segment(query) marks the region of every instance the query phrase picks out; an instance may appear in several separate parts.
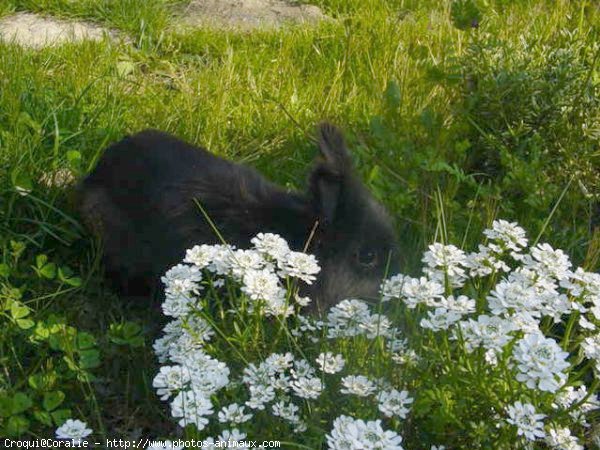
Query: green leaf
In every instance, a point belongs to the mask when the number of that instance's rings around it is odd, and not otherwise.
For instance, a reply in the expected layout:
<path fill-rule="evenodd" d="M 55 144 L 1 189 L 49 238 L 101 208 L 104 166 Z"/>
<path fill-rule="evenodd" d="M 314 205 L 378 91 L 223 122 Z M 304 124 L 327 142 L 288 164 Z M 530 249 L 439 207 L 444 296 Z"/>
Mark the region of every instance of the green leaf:
<path fill-rule="evenodd" d="M 134 347 L 139 347 L 144 345 L 144 338 L 142 334 L 142 328 L 138 323 L 128 321 L 123 323 L 114 323 L 110 325 L 109 336 L 110 341 L 116 344 L 123 345 L 128 345 Z"/>
<path fill-rule="evenodd" d="M 43 389 L 43 385 L 44 381 L 42 374 L 35 374 L 28 377 L 28 383 L 31 388 L 35 390 L 39 390 Z"/>
<path fill-rule="evenodd" d="M 63 360 L 67 363 L 68 368 L 73 371 L 78 371 L 79 369 L 77 365 L 73 359 L 68 356 L 64 355 L 66 356 L 63 356 Z"/>
<path fill-rule="evenodd" d="M 19 259 L 19 258 L 25 249 L 26 247 L 26 243 L 21 241 L 17 241 L 11 240 L 10 244 L 11 246 L 11 253 L 15 260 Z"/>
<path fill-rule="evenodd" d="M 33 183 L 31 177 L 27 174 L 18 170 L 16 167 L 11 173 L 11 181 L 14 188 L 22 195 L 26 195 L 33 190 Z"/>
<path fill-rule="evenodd" d="M 129 339 L 129 345 L 132 347 L 140 347 L 144 345 L 145 341 L 143 336 L 137 336 Z"/>
<path fill-rule="evenodd" d="M 81 166 L 82 156 L 80 152 L 75 150 L 69 150 L 66 155 L 67 156 L 67 160 L 69 167 L 75 171 L 79 170 Z"/>
<path fill-rule="evenodd" d="M 37 255 L 35 260 L 36 262 L 36 266 L 39 270 L 40 269 L 47 263 L 48 259 L 47 255 L 43 254 L 38 254 L 40 255 Z"/>
<path fill-rule="evenodd" d="M 9 266 L 8 265 L 4 263 L 0 263 L 0 277 L 5 277 L 5 278 L 9 276 L 11 271 Z"/>
<path fill-rule="evenodd" d="M 42 267 L 39 271 L 40 274 L 44 277 L 48 279 L 54 279 L 56 275 L 57 271 L 57 266 L 53 263 L 49 263 Z"/>
<path fill-rule="evenodd" d="M 384 95 L 385 100 L 389 107 L 395 109 L 399 107 L 401 103 L 402 97 L 400 88 L 398 84 L 395 80 L 390 80 L 387 85 Z"/>
<path fill-rule="evenodd" d="M 141 326 L 138 324 L 134 322 L 128 321 L 123 324 L 123 335 L 128 338 L 136 336 L 141 332 Z"/>
<path fill-rule="evenodd" d="M 74 272 L 69 268 L 65 266 L 58 268 L 58 279 L 63 282 L 71 286 L 75 287 L 79 287 L 82 282 L 81 278 L 72 276 Z"/>
<path fill-rule="evenodd" d="M 45 411 L 34 411 L 33 414 L 34 418 L 41 423 L 49 427 L 53 426 L 52 418 L 49 412 Z"/>
<path fill-rule="evenodd" d="M 10 308 L 11 314 L 11 315 L 15 320 L 24 318 L 25 317 L 29 315 L 30 311 L 28 307 L 17 301 L 13 301 Z"/>
<path fill-rule="evenodd" d="M 98 350 L 85 350 L 80 352 L 80 367 L 83 369 L 89 369 L 98 367 L 100 364 L 100 354 Z"/>
<path fill-rule="evenodd" d="M 43 406 L 46 411 L 52 411 L 56 409 L 63 402 L 65 398 L 65 394 L 61 391 L 54 391 L 52 392 L 48 392 L 44 394 L 43 402 Z"/>
<path fill-rule="evenodd" d="M 42 127 L 39 122 L 38 122 L 31 117 L 27 112 L 24 111 L 20 113 L 18 118 L 17 123 L 25 125 L 35 132 L 39 134 L 42 132 Z"/>
<path fill-rule="evenodd" d="M 120 77 L 126 77 L 134 72 L 136 67 L 134 63 L 132 61 L 128 60 L 123 60 L 118 62 L 117 61 L 116 68 L 117 72 Z"/>
<path fill-rule="evenodd" d="M 20 415 L 16 415 L 9 418 L 3 430 L 3 434 L 10 437 L 18 437 L 23 435 L 29 429 L 30 423 L 26 418 Z"/>
<path fill-rule="evenodd" d="M 12 400 L 12 404 L 11 411 L 13 415 L 15 415 L 25 411 L 30 408 L 33 404 L 32 400 L 23 392 L 18 392 L 14 394 Z"/>
<path fill-rule="evenodd" d="M 32 328 L 35 324 L 35 322 L 33 320 L 29 319 L 17 319 L 16 322 L 17 326 L 22 329 L 25 330 Z"/>
<path fill-rule="evenodd" d="M 71 418 L 72 414 L 71 410 L 69 409 L 57 409 L 59 410 L 52 411 L 50 414 L 56 426 L 60 426 L 70 418 Z"/>
<path fill-rule="evenodd" d="M 52 371 L 47 371 L 42 373 L 38 373 L 31 375 L 28 379 L 28 383 L 31 388 L 37 391 L 46 391 L 50 389 L 55 385 L 57 380 L 57 376 L 56 372 Z"/>
<path fill-rule="evenodd" d="M 9 417 L 12 413 L 12 398 L 5 394 L 1 394 L 0 397 L 0 417 Z"/>
<path fill-rule="evenodd" d="M 71 286 L 76 287 L 77 287 L 81 286 L 82 282 L 82 279 L 79 277 L 73 277 L 65 280 L 65 282 Z"/>
<path fill-rule="evenodd" d="M 473 0 L 453 0 L 451 7 L 451 15 L 452 21 L 455 27 L 461 30 L 465 30 L 469 28 L 477 28 L 481 19 L 481 14 L 477 6 Z"/>
<path fill-rule="evenodd" d="M 77 348 L 80 350 L 84 350 L 93 348 L 96 344 L 96 341 L 94 336 L 88 333 L 84 332 L 80 332 L 77 336 Z"/>
<path fill-rule="evenodd" d="M 50 333 L 50 329 L 46 326 L 46 323 L 42 321 L 38 321 L 36 324 L 36 327 L 33 334 L 34 338 L 40 340 L 45 340 L 49 337 Z"/>

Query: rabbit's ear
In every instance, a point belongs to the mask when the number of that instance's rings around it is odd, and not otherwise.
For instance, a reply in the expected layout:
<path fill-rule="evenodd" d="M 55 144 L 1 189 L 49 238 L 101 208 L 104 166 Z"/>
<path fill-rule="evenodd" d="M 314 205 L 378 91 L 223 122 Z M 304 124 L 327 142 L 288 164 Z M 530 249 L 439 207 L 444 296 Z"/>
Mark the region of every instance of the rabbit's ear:
<path fill-rule="evenodd" d="M 350 157 L 341 131 L 331 124 L 324 123 L 319 126 L 319 145 L 320 155 L 316 160 L 316 164 L 311 174 L 309 187 L 314 207 L 322 225 L 326 226 L 334 222 L 343 192 L 344 179 L 352 170 Z"/>
<path fill-rule="evenodd" d="M 343 135 L 337 127 L 329 123 L 323 123 L 319 125 L 318 134 L 319 149 L 322 157 L 322 164 L 326 165 L 331 172 L 337 174 L 342 175 L 347 171 L 351 170 L 351 159 L 347 149 Z"/>

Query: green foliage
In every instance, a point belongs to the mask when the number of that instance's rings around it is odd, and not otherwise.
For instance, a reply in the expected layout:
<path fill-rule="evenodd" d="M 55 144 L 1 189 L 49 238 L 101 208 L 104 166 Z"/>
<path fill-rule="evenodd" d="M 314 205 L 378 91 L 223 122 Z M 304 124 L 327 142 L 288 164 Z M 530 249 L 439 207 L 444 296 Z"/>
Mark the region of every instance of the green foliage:
<path fill-rule="evenodd" d="M 128 321 L 123 323 L 115 323 L 111 324 L 108 334 L 110 341 L 116 344 L 129 346 L 133 348 L 144 346 L 144 337 L 142 331 L 142 327 L 137 323 Z"/>
<path fill-rule="evenodd" d="M 454 0 L 451 5 L 451 17 L 454 24 L 458 29 L 463 30 L 470 28 L 477 28 L 481 19 L 481 14 L 476 4 L 473 0 Z"/>
<path fill-rule="evenodd" d="M 77 403 L 81 386 L 85 386 L 94 378 L 90 370 L 100 365 L 100 354 L 94 337 L 67 324 L 64 317 L 44 312 L 48 305 L 42 298 L 53 298 L 66 290 L 79 286 L 70 270 L 53 262 L 44 254 L 30 255 L 24 242 L 12 241 L 4 248 L 2 278 L 0 285 L 0 315 L 2 323 L 0 330 L 0 365 L 3 375 L 0 385 L 0 434 L 9 437 L 22 437 L 42 433 L 49 428 L 58 426 L 71 417 L 72 411 L 70 406 Z M 29 264 L 30 257 L 35 264 Z"/>
<path fill-rule="evenodd" d="M 309 139 L 318 120 L 338 122 L 346 132 L 360 176 L 396 219 L 406 273 L 418 268 L 420 251 L 434 238 L 468 245 L 495 216 L 513 219 L 573 254 L 575 261 L 594 269 L 597 244 L 588 227 L 598 192 L 598 51 L 599 11 L 593 2 L 554 2 L 543 0 L 314 0 L 333 20 L 316 27 L 293 27 L 248 33 L 207 29 L 185 31 L 173 25 L 173 12 L 187 2 L 166 0 L 10 0 L 0 3 L 0 17 L 15 10 L 88 20 L 114 28 L 130 38 L 130 43 L 88 42 L 33 50 L 0 43 L 0 310 L 0 364 L 7 375 L 0 376 L 1 434 L 28 436 L 50 430 L 74 413 L 108 430 L 134 435 L 138 428 L 155 433 L 164 413 L 150 386 L 154 362 L 146 331 L 159 327 L 147 304 L 131 305 L 115 299 L 102 283 L 101 248 L 85 233 L 74 212 L 72 182 L 95 166 L 103 148 L 124 135 L 148 127 L 164 129 L 221 155 L 256 166 L 270 179 L 300 189 L 316 149 Z M 453 415 L 465 410 L 460 393 L 443 391 L 425 394 L 422 414 L 431 414 L 431 429 L 449 429 Z M 25 394 L 34 405 L 16 414 L 11 413 L 15 394 Z M 53 410 L 44 409 L 45 393 L 63 392 L 65 399 Z M 484 436 L 490 431 L 477 419 L 472 420 L 472 432 Z M 95 395 L 102 395 L 103 411 L 95 403 Z M 239 330 L 239 339 L 248 339 L 249 330 Z"/>
<path fill-rule="evenodd" d="M 466 53 L 459 61 L 465 81 L 461 88 L 464 119 L 471 125 L 467 137 L 470 144 L 466 169 L 491 184 L 502 198 L 500 209 L 502 215 L 528 216 L 531 225 L 538 225 L 565 187 L 572 183 L 565 199 L 570 206 L 556 216 L 556 225 L 571 223 L 574 218 L 589 219 L 587 199 L 597 199 L 600 192 L 598 172 L 600 140 L 600 79 L 598 78 L 600 47 L 597 43 L 590 45 L 589 35 L 561 30 L 543 42 L 534 38 L 511 42 L 483 34 L 474 39 Z M 527 214 L 523 214 L 520 208 L 528 208 Z"/>

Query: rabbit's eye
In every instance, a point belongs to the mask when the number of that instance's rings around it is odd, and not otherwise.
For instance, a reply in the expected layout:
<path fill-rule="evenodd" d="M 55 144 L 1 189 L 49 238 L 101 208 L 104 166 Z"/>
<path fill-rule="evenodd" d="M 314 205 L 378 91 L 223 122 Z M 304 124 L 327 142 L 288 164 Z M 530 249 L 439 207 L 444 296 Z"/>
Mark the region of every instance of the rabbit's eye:
<path fill-rule="evenodd" d="M 368 248 L 363 248 L 358 251 L 357 256 L 358 261 L 361 265 L 366 267 L 370 267 L 374 266 L 377 262 L 377 253 L 375 250 Z"/>

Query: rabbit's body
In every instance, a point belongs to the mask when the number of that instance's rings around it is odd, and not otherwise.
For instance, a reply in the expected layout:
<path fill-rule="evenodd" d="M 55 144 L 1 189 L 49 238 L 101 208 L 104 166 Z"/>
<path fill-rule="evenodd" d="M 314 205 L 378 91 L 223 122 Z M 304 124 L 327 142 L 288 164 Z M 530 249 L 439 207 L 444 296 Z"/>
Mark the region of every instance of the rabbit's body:
<path fill-rule="evenodd" d="M 125 138 L 109 147 L 94 170 L 80 185 L 81 210 L 87 224 L 102 237 L 107 274 L 121 294 L 134 296 L 147 294 L 168 268 L 182 260 L 186 250 L 196 244 L 221 242 L 212 225 L 228 243 L 241 247 L 247 247 L 251 238 L 261 232 L 278 233 L 288 241 L 292 249 L 301 250 L 308 241 L 311 231 L 318 224 L 310 247 L 322 264 L 323 271 L 311 293 L 320 298 L 321 303 L 332 303 L 331 298 L 340 299 L 351 288 L 359 294 L 366 289 L 373 295 L 374 282 L 378 285 L 383 275 L 380 268 L 378 276 L 357 277 L 365 265 L 359 262 L 353 269 L 345 259 L 357 259 L 360 255 L 351 252 L 362 241 L 374 243 L 373 250 L 380 252 L 394 248 L 393 234 L 386 214 L 350 172 L 350 162 L 341 136 L 335 128 L 325 124 L 321 129 L 321 150 L 324 158 L 313 170 L 308 194 L 289 193 L 265 179 L 252 168 L 225 160 L 163 132 L 148 130 Z M 334 286 L 327 276 L 335 276 L 343 285 Z M 355 233 L 367 225 L 365 237 Z"/>

